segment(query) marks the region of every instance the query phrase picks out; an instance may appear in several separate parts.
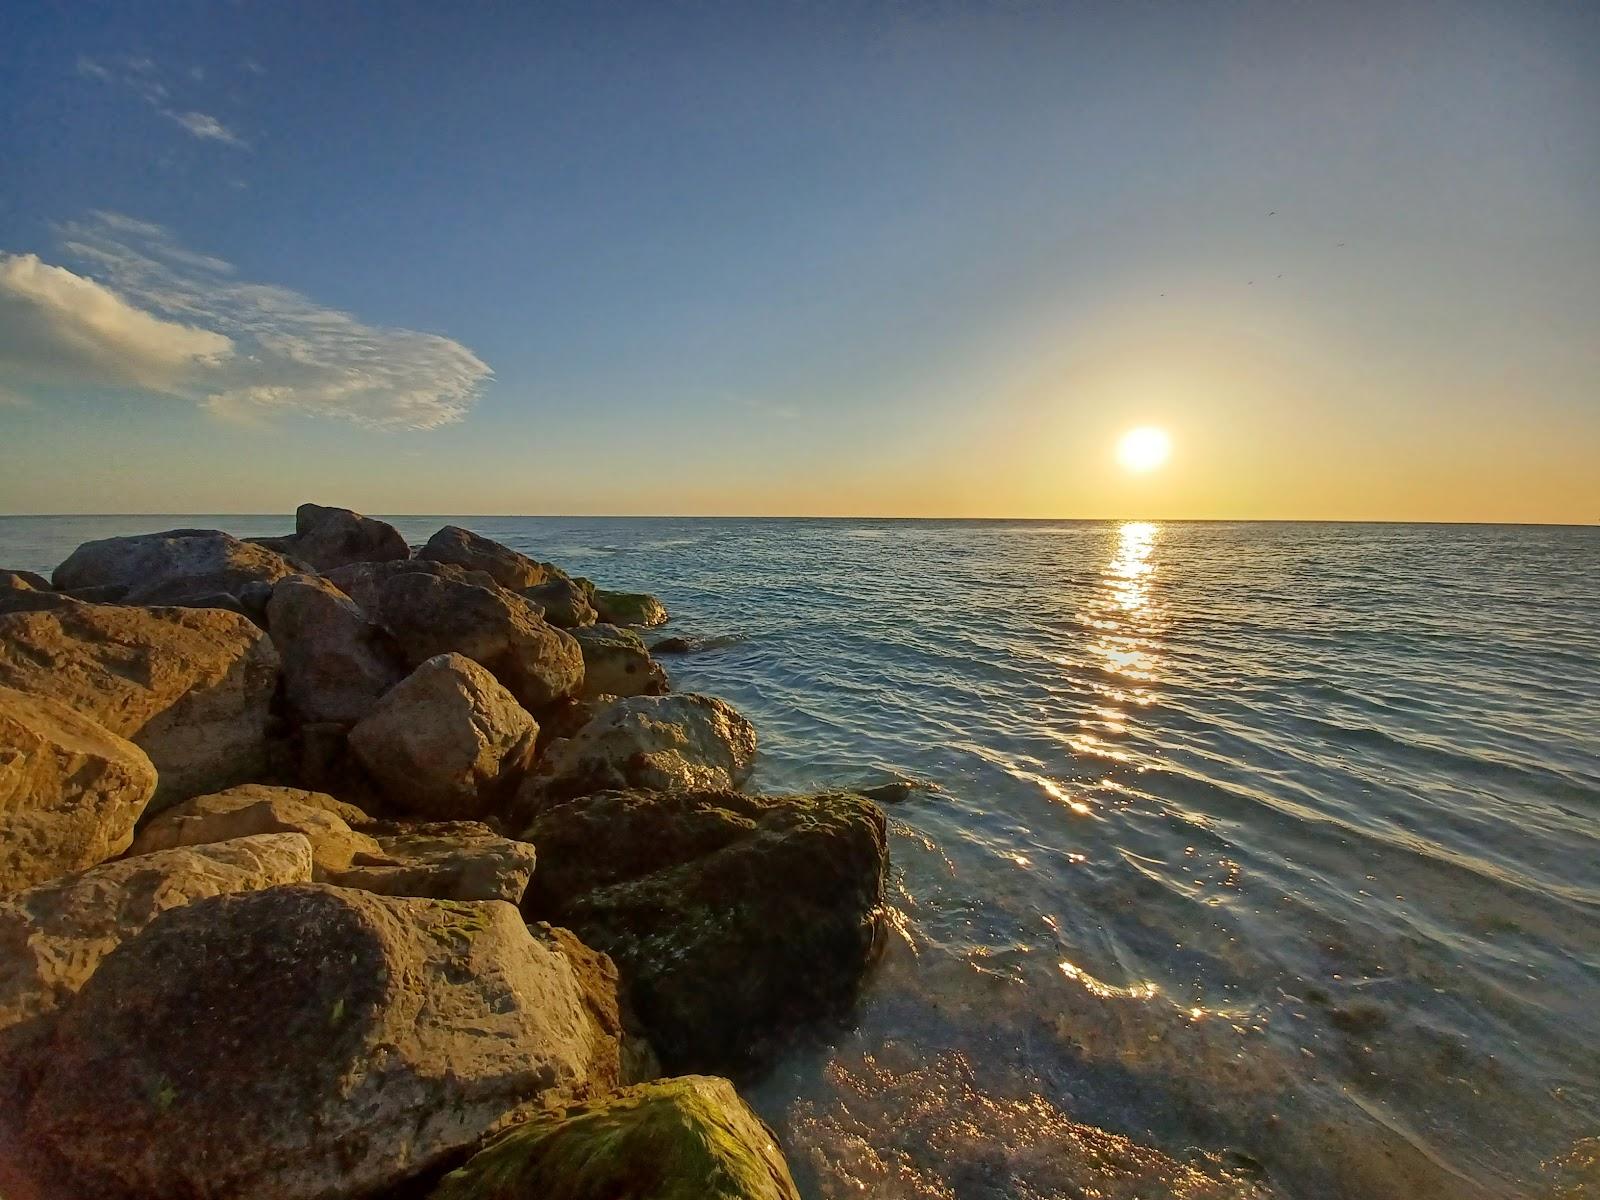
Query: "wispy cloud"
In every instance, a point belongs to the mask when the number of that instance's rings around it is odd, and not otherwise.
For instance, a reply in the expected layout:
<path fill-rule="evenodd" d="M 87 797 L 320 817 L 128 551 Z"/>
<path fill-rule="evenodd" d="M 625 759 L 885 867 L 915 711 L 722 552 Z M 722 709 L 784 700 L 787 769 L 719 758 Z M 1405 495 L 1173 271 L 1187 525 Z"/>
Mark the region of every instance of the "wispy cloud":
<path fill-rule="evenodd" d="M 166 118 L 175 123 L 197 139 L 217 142 L 241 149 L 249 149 L 248 142 L 214 115 L 173 105 L 171 90 L 154 61 L 146 57 L 128 56 L 100 59 L 79 55 L 76 66 L 80 75 L 128 89 Z M 204 70 L 194 67 L 187 74 L 189 81 L 198 82 L 204 79 Z"/>
<path fill-rule="evenodd" d="M 471 350 L 447 336 L 372 325 L 285 288 L 239 281 L 229 262 L 188 250 L 163 228 L 112 212 L 64 228 L 66 251 L 86 270 L 84 274 L 43 263 L 32 254 L 0 257 L 0 368 L 54 379 L 77 377 L 189 397 L 216 417 L 246 424 L 289 413 L 335 418 L 371 428 L 427 430 L 461 420 L 493 373 Z"/>

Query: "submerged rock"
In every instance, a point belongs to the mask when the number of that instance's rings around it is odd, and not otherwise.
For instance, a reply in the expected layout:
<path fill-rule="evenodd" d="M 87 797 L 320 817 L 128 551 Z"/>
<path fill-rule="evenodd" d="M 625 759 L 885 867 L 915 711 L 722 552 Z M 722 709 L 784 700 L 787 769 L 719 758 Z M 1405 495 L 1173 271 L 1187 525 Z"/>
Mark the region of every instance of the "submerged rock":
<path fill-rule="evenodd" d="M 651 657 L 641 638 L 630 630 L 613 625 L 598 624 L 571 631 L 581 647 L 585 667 L 582 698 L 595 699 L 601 696 L 627 697 L 637 695 L 659 695 L 669 690 L 665 672 Z"/>
<path fill-rule="evenodd" d="M 855 795 L 753 796 L 727 790 L 682 792 L 609 792 L 559 803 L 541 812 L 523 835 L 537 847 L 541 862 L 523 904 L 529 916 L 565 925 L 616 961 L 644 1027 L 667 1068 L 675 1070 L 736 1070 L 764 1057 L 793 1024 L 840 1012 L 849 1004 L 878 943 L 887 861 L 885 820 L 879 808 Z"/>
<path fill-rule="evenodd" d="M 0 894 L 16 891 L 99 863 L 128 849 L 135 826 L 157 787 L 157 772 L 144 751 L 91 719 L 49 698 L 0 687 Z"/>
<path fill-rule="evenodd" d="M 299 721 L 354 723 L 370 713 L 380 697 L 404 677 L 404 670 L 384 631 L 368 620 L 358 606 L 332 583 L 318 576 L 296 575 L 281 579 L 273 588 L 266 610 L 268 630 L 281 658 L 287 703 Z"/>
<path fill-rule="evenodd" d="M 145 751 L 160 776 L 151 811 L 192 796 L 262 777 L 267 767 L 270 711 L 278 675 L 278 657 L 266 634 L 241 615 L 216 610 L 74 604 L 54 610 L 0 614 L 0 685 L 51 698 L 93 719 Z"/>
<path fill-rule="evenodd" d="M 144 605 L 183 604 L 204 608 L 198 601 L 221 596 L 230 597 L 235 606 L 240 589 L 253 582 L 272 582 L 303 569 L 269 548 L 240 540 L 218 530 L 182 529 L 165 532 L 97 540 L 82 544 L 54 571 L 54 586 L 60 590 L 113 587 L 126 589 L 119 598 L 123 603 Z"/>
<path fill-rule="evenodd" d="M 372 1195 L 446 1162 L 525 1108 L 586 1097 L 616 1087 L 621 1069 L 617 1036 L 599 1020 L 576 968 L 558 946 L 531 934 L 512 905 L 395 898 L 321 885 L 297 885 L 202 900 L 162 915 L 105 961 L 59 1020 L 50 1062 L 28 1109 L 23 1135 L 70 1163 L 80 1195 L 127 1191 L 146 1196 L 257 1196 L 285 1200 Z"/>
<path fill-rule="evenodd" d="M 552 745 L 524 787 L 518 802 L 530 812 L 548 799 L 616 788 L 675 789 L 733 787 L 747 778 L 755 759 L 756 739 L 754 727 L 730 705 L 715 697 L 687 693 L 664 696 L 635 696 L 605 706 L 569 739 Z"/>
<path fill-rule="evenodd" d="M 499 586 L 514 590 L 536 587 L 559 577 L 560 573 L 553 568 L 490 539 L 456 526 L 446 526 L 437 531 L 417 554 L 416 558 L 455 565 L 490 575 Z"/>
<path fill-rule="evenodd" d="M 438 818 L 473 818 L 487 814 L 499 796 L 511 792 L 532 760 L 538 732 L 537 724 L 486 668 L 459 654 L 441 654 L 427 660 L 382 698 L 372 712 L 351 730 L 348 745 L 392 802 L 410 811 Z"/>
<path fill-rule="evenodd" d="M 439 1184 L 430 1200 L 642 1200 L 796 1200 L 800 1197 L 773 1134 L 744 1103 L 727 1080 L 706 1076 L 684 1076 L 627 1087 L 594 1101 L 541 1114 L 502 1135 Z"/>
<path fill-rule="evenodd" d="M 601 622 L 617 625 L 654 627 L 666 624 L 669 618 L 666 607 L 654 596 L 643 593 L 630 593 L 596 588 L 593 592 L 592 602 Z"/>
<path fill-rule="evenodd" d="M 462 655 L 487 668 L 526 708 L 533 711 L 581 690 L 584 663 L 579 645 L 569 634 L 548 624 L 529 602 L 507 589 L 479 587 L 428 574 L 398 573 L 384 583 L 378 598 L 377 620 L 393 636 L 413 666 L 446 652 Z"/>
<path fill-rule="evenodd" d="M 248 539 L 307 564 L 317 571 L 324 572 L 353 563 L 401 560 L 410 558 L 410 549 L 398 531 L 387 523 L 346 509 L 306 503 L 296 509 L 296 534 L 284 537 Z"/>
<path fill-rule="evenodd" d="M 0 1089 L 11 1103 L 20 1103 L 21 1095 L 5 1085 L 28 1081 L 39 1071 L 38 1055 L 49 1037 L 56 1014 L 89 979 L 106 956 L 165 911 L 205 897 L 311 880 L 312 848 L 302 834 L 277 834 L 242 838 L 210 845 L 171 849 L 112 862 L 19 893 L 0 902 Z"/>
<path fill-rule="evenodd" d="M 362 810 L 323 793 L 296 788 L 249 783 L 218 793 L 191 798 L 160 813 L 141 828 L 131 847 L 134 854 L 147 854 L 176 847 L 210 844 L 253 835 L 273 833 L 301 833 L 311 844 L 317 879 L 331 871 L 347 870 L 356 855 L 382 854 L 382 848 L 372 838 L 351 828 L 369 820 Z"/>
<path fill-rule="evenodd" d="M 481 823 L 461 821 L 427 823 L 382 823 L 361 831 L 377 844 L 373 851 L 357 855 L 347 867 L 325 874 L 326 882 L 382 894 L 456 900 L 500 900 L 520 904 L 536 865 L 534 845 L 502 837 Z"/>

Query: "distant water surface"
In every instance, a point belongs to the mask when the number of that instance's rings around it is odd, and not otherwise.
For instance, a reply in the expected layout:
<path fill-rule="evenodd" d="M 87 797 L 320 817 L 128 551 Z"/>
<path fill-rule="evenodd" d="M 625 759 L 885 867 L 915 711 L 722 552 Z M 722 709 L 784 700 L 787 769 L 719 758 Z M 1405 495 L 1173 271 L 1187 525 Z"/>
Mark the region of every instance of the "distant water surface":
<path fill-rule="evenodd" d="M 751 1088 L 810 1197 L 1019 1197 L 1546 1198 L 1600 1195 L 1600 1023 L 1600 530 L 1589 528 L 1280 524 L 930 522 L 432 517 L 394 519 L 412 541 L 451 520 L 610 585 L 655 591 L 673 610 L 673 632 L 711 640 L 712 649 L 666 661 L 676 687 L 725 695 L 756 722 L 763 744 L 755 787 L 789 789 L 913 780 L 929 788 L 891 807 L 894 935 L 849 1028 L 824 1031 Z M 0 518 L 0 565 L 46 571 L 82 539 L 182 525 L 219 526 L 240 534 L 287 532 L 286 517 Z"/>

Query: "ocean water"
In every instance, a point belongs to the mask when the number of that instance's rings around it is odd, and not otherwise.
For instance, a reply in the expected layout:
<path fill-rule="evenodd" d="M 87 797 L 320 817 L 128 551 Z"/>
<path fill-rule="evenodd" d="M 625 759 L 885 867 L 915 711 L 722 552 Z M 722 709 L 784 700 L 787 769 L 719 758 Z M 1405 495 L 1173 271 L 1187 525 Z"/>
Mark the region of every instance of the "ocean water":
<path fill-rule="evenodd" d="M 706 642 L 701 652 L 665 660 L 676 687 L 725 695 L 753 719 L 763 740 L 755 787 L 790 789 L 910 780 L 922 789 L 890 807 L 892 936 L 849 1024 L 811 1035 L 746 1093 L 778 1132 L 807 1197 L 1019 1197 L 1542 1198 L 1600 1196 L 1600 935 L 1600 528 L 1375 525 L 454 518 L 490 536 L 613 586 L 653 590 L 674 612 L 671 630 Z M 217 525 L 242 534 L 286 532 L 287 518 L 0 518 L 0 565 L 46 570 L 84 538 L 181 525 Z M 414 541 L 450 518 L 395 519 Z"/>

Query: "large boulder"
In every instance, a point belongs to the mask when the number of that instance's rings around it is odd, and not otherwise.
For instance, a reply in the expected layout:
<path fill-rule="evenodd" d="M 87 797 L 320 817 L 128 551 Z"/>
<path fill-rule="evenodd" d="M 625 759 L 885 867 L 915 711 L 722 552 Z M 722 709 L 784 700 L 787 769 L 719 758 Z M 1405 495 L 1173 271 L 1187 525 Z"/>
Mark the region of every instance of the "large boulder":
<path fill-rule="evenodd" d="M 630 630 L 615 625 L 597 624 L 570 631 L 580 646 L 584 661 L 584 682 L 581 696 L 586 699 L 596 699 L 602 696 L 628 697 L 638 695 L 659 695 L 669 690 L 665 672 L 653 659 L 639 636 Z"/>
<path fill-rule="evenodd" d="M 749 1109 L 726 1079 L 707 1076 L 683 1076 L 626 1087 L 599 1099 L 542 1113 L 506 1132 L 440 1183 L 429 1200 L 696 1200 L 799 1200 L 799 1194 L 772 1131 Z"/>
<path fill-rule="evenodd" d="M 253 582 L 272 582 L 303 569 L 268 547 L 246 542 L 218 530 L 180 529 L 158 533 L 110 538 L 83 543 L 55 570 L 53 579 L 56 589 L 123 588 L 122 603 L 152 605 L 190 603 L 216 596 L 237 597 L 242 588 Z"/>
<path fill-rule="evenodd" d="M 512 905 L 398 898 L 313 884 L 203 900 L 164 914 L 105 960 L 58 1022 L 50 1063 L 27 1111 L 24 1136 L 70 1165 L 79 1195 L 271 1197 L 284 1200 L 374 1195 L 449 1161 L 521 1112 L 611 1089 L 621 1075 L 617 1029 L 605 1027 L 571 960 L 549 939 L 534 937 Z"/>
<path fill-rule="evenodd" d="M 540 607 L 547 621 L 559 627 L 573 630 L 594 624 L 598 615 L 589 600 L 587 592 L 569 578 L 556 578 L 538 586 L 521 589 L 520 594 Z"/>
<path fill-rule="evenodd" d="M 523 835 L 537 847 L 540 863 L 523 903 L 530 917 L 564 925 L 615 960 L 645 1029 L 668 1070 L 741 1070 L 766 1058 L 793 1024 L 842 1012 L 850 1002 L 880 940 L 887 860 L 885 819 L 877 807 L 855 795 L 755 796 L 722 790 L 683 792 L 613 792 L 574 799 L 543 810 Z"/>
<path fill-rule="evenodd" d="M 158 775 L 144 751 L 60 702 L 0 686 L 0 894 L 17 891 L 70 872 L 80 871 L 125 851 L 132 840 L 135 824 L 154 794 Z"/>
<path fill-rule="evenodd" d="M 370 825 L 361 832 L 377 843 L 374 851 L 357 855 L 347 867 L 326 873 L 326 882 L 383 894 L 458 900 L 501 900 L 520 904 L 536 865 L 535 848 L 529 843 L 503 837 L 478 822 L 388 823 Z"/>
<path fill-rule="evenodd" d="M 514 590 L 539 586 L 561 575 L 556 569 L 473 532 L 456 526 L 446 526 L 435 533 L 417 553 L 419 559 L 455 564 L 471 570 L 484 572 L 493 578 L 500 586 Z"/>
<path fill-rule="evenodd" d="M 140 829 L 131 849 L 134 854 L 147 854 L 178 847 L 217 843 L 247 836 L 272 833 L 301 833 L 310 841 L 317 880 L 348 869 L 356 856 L 382 855 L 382 848 L 373 838 L 350 827 L 368 822 L 366 812 L 324 793 L 282 786 L 246 784 L 217 793 L 192 798 L 163 811 Z"/>
<path fill-rule="evenodd" d="M 414 813 L 445 819 L 486 816 L 500 798 L 510 794 L 534 758 L 538 725 L 488 670 L 463 655 L 446 653 L 426 660 L 379 701 L 374 710 L 351 730 L 348 745 L 391 802 Z"/>
<path fill-rule="evenodd" d="M 160 913 L 204 897 L 310 881 L 313 867 L 310 844 L 299 834 L 273 834 L 130 857 L 24 891 L 0 901 L 0 1089 L 12 1104 L 22 1099 L 8 1084 L 31 1084 L 58 1012 L 79 991 L 110 952 L 150 924 Z"/>
<path fill-rule="evenodd" d="M 550 626 L 527 600 L 501 587 L 486 588 L 423 573 L 397 573 L 385 582 L 378 597 L 377 620 L 392 635 L 413 666 L 444 652 L 460 654 L 487 668 L 527 709 L 534 711 L 581 690 L 583 671 L 582 651 L 570 634 Z"/>
<path fill-rule="evenodd" d="M 592 593 L 591 600 L 600 622 L 617 625 L 655 627 L 667 623 L 670 614 L 660 600 L 649 594 L 614 591 L 596 588 Z"/>
<path fill-rule="evenodd" d="M 296 533 L 287 537 L 249 539 L 255 543 L 269 547 L 308 565 L 320 573 L 353 563 L 403 560 L 410 557 L 410 550 L 402 535 L 388 523 L 346 509 L 306 503 L 296 509 Z"/>
<path fill-rule="evenodd" d="M 0 685 L 61 701 L 146 751 L 159 776 L 152 812 L 184 798 L 262 777 L 267 765 L 270 710 L 277 682 L 278 658 L 267 635 L 243 616 L 214 609 L 144 608 L 74 603 L 56 610 L 0 614 Z"/>
<path fill-rule="evenodd" d="M 757 738 L 752 724 L 722 699 L 685 692 L 666 696 L 636 696 L 609 704 L 567 740 L 552 744 L 524 787 L 518 803 L 531 810 L 544 800 L 614 788 L 673 789 L 734 787 L 745 780 L 754 764 Z"/>
<path fill-rule="evenodd" d="M 370 621 L 351 598 L 321 576 L 293 575 L 277 581 L 266 609 L 268 630 L 282 662 L 286 700 L 299 722 L 355 723 L 370 712 L 379 698 L 406 674 L 386 633 Z"/>
<path fill-rule="evenodd" d="M 385 584 L 398 574 L 425 574 L 486 588 L 499 587 L 492 577 L 480 571 L 471 571 L 457 565 L 417 559 L 364 563 L 355 563 L 326 572 L 325 577 L 353 600 L 370 619 L 376 619 L 379 608 L 379 596 Z"/>

